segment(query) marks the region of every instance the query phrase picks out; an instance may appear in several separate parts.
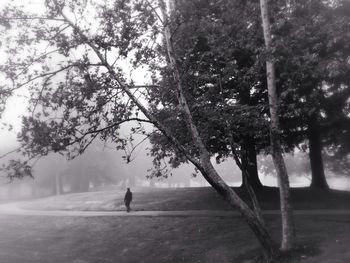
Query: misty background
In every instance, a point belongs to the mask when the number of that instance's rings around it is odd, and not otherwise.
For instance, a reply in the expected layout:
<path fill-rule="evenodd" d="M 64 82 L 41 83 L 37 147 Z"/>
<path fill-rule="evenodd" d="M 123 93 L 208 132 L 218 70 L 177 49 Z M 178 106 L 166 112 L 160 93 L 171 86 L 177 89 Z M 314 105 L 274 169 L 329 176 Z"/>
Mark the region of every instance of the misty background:
<path fill-rule="evenodd" d="M 145 187 L 163 188 L 196 187 L 210 186 L 201 176 L 196 174 L 193 166 L 189 164 L 183 164 L 176 168 L 167 167 L 170 173 L 167 177 L 150 178 L 153 158 L 147 154 L 151 145 L 149 141 L 145 140 L 131 153 L 129 163 L 124 156 L 128 155 L 123 151 L 115 149 L 113 144 L 97 141 L 86 150 L 84 154 L 68 161 L 65 156 L 57 154 L 51 154 L 38 160 L 33 169 L 33 178 L 15 179 L 11 181 L 3 174 L 0 180 L 0 201 L 34 198 L 71 193 L 105 190 Z M 292 187 L 304 187 L 310 184 L 310 171 L 308 153 L 297 150 L 291 154 L 285 154 L 285 159 Z M 232 186 L 241 186 L 241 172 L 231 157 L 218 165 L 213 157 L 212 161 L 219 174 Z M 259 154 L 258 159 L 259 177 L 263 184 L 269 186 L 277 186 L 277 181 L 271 157 L 269 155 Z M 345 190 L 350 190 L 349 176 L 345 174 L 338 174 L 326 169 L 327 179 L 331 188 Z M 15 129 L 11 133 L 2 131 L 1 145 L 6 145 L 0 152 L 3 155 L 16 148 Z M 125 135 L 131 126 L 124 125 Z M 0 162 L 6 162 L 10 157 L 5 157 Z M 134 139 L 141 141 L 142 137 Z"/>
<path fill-rule="evenodd" d="M 147 139 L 141 143 L 143 137 L 135 137 L 135 144 L 140 144 L 131 154 L 129 163 L 125 157 L 128 153 L 120 150 L 116 150 L 113 144 L 97 141 L 87 149 L 84 154 L 68 161 L 65 156 L 57 154 L 50 154 L 39 159 L 33 169 L 33 178 L 27 177 L 10 181 L 3 173 L 0 178 L 0 201 L 16 200 L 82 192 L 131 187 L 154 187 L 158 188 L 197 187 L 209 186 L 205 179 L 195 173 L 194 167 L 190 164 L 183 164 L 176 168 L 168 167 L 170 173 L 168 177 L 150 178 L 153 158 L 149 154 L 150 143 Z M 21 116 L 26 114 L 26 95 L 18 93 L 15 97 L 10 99 L 2 120 L 8 125 L 12 125 L 11 132 L 4 126 L 0 131 L 0 156 L 5 155 L 18 147 L 16 140 L 16 133 L 20 131 Z M 311 173 L 309 165 L 308 153 L 296 149 L 294 153 L 284 154 L 292 188 L 309 186 Z M 241 186 L 241 172 L 231 157 L 218 165 L 214 157 L 212 161 L 219 173 L 230 186 Z M 262 183 L 267 186 L 277 186 L 277 180 L 270 155 L 259 154 L 258 161 L 259 177 Z M 350 176 L 345 173 L 335 173 L 327 168 L 327 159 L 325 159 L 325 170 L 329 186 L 334 189 L 345 190 L 350 190 Z M 121 133 L 127 136 L 132 127 L 132 123 L 122 125 Z M 1 159 L 2 164 L 10 159 L 16 158 L 16 154 L 11 154 Z"/>

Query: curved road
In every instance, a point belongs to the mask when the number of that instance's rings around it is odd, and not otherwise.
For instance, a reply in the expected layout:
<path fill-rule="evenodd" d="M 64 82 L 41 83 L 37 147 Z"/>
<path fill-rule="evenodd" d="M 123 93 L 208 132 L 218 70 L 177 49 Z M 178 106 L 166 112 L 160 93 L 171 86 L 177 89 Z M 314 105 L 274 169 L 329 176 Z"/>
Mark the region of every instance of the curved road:
<path fill-rule="evenodd" d="M 175 211 L 132 211 L 131 213 L 127 213 L 123 211 L 82 211 L 60 210 L 29 210 L 18 207 L 18 203 L 0 204 L 0 214 L 12 215 L 29 216 L 64 216 L 83 217 L 116 216 L 123 217 L 130 216 L 153 217 L 172 217 L 176 216 L 187 217 L 225 217 L 240 216 L 240 213 L 236 211 L 204 210 L 197 210 Z M 332 210 L 327 209 L 323 210 L 294 210 L 294 215 L 350 215 L 350 210 Z M 264 210 L 262 214 L 269 215 L 276 215 L 280 214 L 280 210 Z"/>

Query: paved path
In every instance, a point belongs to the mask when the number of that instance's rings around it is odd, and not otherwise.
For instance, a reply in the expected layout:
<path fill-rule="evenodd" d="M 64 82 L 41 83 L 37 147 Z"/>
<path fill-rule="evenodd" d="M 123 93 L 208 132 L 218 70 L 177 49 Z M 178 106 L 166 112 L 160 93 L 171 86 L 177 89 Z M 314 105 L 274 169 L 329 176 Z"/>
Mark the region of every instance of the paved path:
<path fill-rule="evenodd" d="M 132 211 L 131 213 L 127 213 L 123 211 L 81 211 L 59 210 L 52 210 L 48 211 L 38 210 L 29 210 L 18 207 L 17 203 L 1 204 L 0 207 L 0 214 L 10 215 L 33 216 L 71 216 L 86 217 L 113 216 L 126 217 L 130 216 L 153 217 L 227 217 L 240 216 L 240 213 L 236 211 L 232 211 L 198 210 L 174 211 Z M 350 215 L 350 210 L 331 210 L 294 210 L 294 215 Z M 280 214 L 280 210 L 264 210 L 262 214 L 269 215 L 276 215 Z"/>

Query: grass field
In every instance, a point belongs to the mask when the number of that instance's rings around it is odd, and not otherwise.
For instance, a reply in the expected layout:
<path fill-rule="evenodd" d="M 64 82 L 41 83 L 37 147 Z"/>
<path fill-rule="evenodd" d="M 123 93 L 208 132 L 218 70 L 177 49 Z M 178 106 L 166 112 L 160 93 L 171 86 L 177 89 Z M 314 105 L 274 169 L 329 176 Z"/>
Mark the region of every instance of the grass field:
<path fill-rule="evenodd" d="M 140 218 L 96 217 L 85 218 L 81 217 L 69 217 L 7 216 L 1 215 L 0 220 L 0 262 L 7 263 L 113 263 L 177 263 L 181 262 L 192 263 L 211 263 L 215 262 L 226 263 L 254 262 L 249 259 L 254 258 L 260 250 L 253 235 L 243 221 L 239 218 L 210 218 L 178 217 L 170 218 L 160 217 L 154 218 L 144 217 Z M 307 248 L 306 253 L 302 252 L 297 255 L 292 262 L 311 263 L 343 263 L 350 262 L 350 254 L 348 247 L 350 240 L 350 219 L 342 216 L 329 216 L 317 218 L 317 225 L 313 216 L 297 217 L 298 234 L 298 244 Z M 270 216 L 266 218 L 276 239 L 279 237 L 279 218 Z"/>
<path fill-rule="evenodd" d="M 167 211 L 172 210 L 229 210 L 231 209 L 211 187 L 204 187 L 202 188 L 184 188 L 172 189 L 142 188 L 132 189 L 134 198 L 132 204 L 133 210 L 163 210 Z M 125 210 L 123 202 L 125 190 L 116 189 L 115 190 L 70 194 L 29 201 L 20 205 L 23 207 L 31 209 L 56 210 L 100 210 L 104 211 L 119 210 Z M 328 191 L 312 190 L 306 188 L 293 188 L 292 195 L 293 204 L 295 209 L 350 209 L 350 192 L 332 190 Z M 279 209 L 279 195 L 278 188 L 266 187 L 256 193 L 264 210 Z M 240 188 L 236 188 L 237 192 L 247 201 L 247 194 Z"/>
<path fill-rule="evenodd" d="M 259 257 L 260 250 L 257 241 L 244 221 L 239 217 L 117 217 L 80 217 L 10 216 L 0 215 L 0 263 L 42 263 L 46 262 L 59 263 L 63 262 L 82 263 L 98 263 L 102 262 L 125 263 L 194 263 L 198 262 L 207 263 L 217 262 L 224 263 L 263 263 Z M 291 260 L 284 260 L 280 263 L 350 263 L 350 215 L 344 215 L 297 215 L 296 222 L 298 249 Z M 132 204 L 134 210 L 227 210 L 231 208 L 210 188 L 154 189 L 140 188 L 134 190 L 134 200 Z M 124 190 L 115 190 L 73 194 L 28 201 L 22 204 L 23 208 L 46 210 L 124 210 L 123 202 Z M 350 209 L 350 193 L 337 191 L 318 191 L 300 188 L 292 191 L 293 202 L 296 209 Z M 266 188 L 258 192 L 264 209 L 278 209 L 278 191 L 274 188 Z M 276 241 L 280 239 L 280 219 L 278 215 L 266 216 L 267 223 Z M 237 189 L 242 197 L 246 199 L 246 195 L 241 189 Z"/>

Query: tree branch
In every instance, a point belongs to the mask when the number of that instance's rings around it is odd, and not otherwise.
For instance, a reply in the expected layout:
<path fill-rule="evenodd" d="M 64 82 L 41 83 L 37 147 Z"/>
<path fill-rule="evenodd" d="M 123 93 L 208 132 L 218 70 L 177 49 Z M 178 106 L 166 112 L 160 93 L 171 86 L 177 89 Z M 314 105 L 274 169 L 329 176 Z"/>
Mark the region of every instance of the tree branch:
<path fill-rule="evenodd" d="M 148 0 L 146 0 L 147 5 L 151 8 L 154 13 L 162 24 L 164 25 L 164 21 L 163 20 L 160 16 L 156 10 L 151 4 Z"/>
<path fill-rule="evenodd" d="M 132 159 L 131 156 L 133 152 L 137 149 L 137 147 L 144 143 L 148 138 L 149 140 L 149 138 L 153 132 L 149 134 L 139 142 L 135 145 L 132 145 L 132 149 L 131 150 L 128 154 L 128 161 L 130 162 L 134 160 L 137 156 L 140 151 L 136 154 L 135 158 Z"/>
<path fill-rule="evenodd" d="M 17 86 L 11 89 L 11 91 L 17 90 L 18 89 L 26 85 L 35 80 L 46 77 L 51 77 L 61 72 L 73 67 L 77 67 L 86 64 L 78 63 L 74 63 L 61 68 L 57 70 L 41 74 L 34 77 L 30 79 L 23 83 L 18 84 Z M 100 64 L 96 63 L 98 64 L 88 64 L 88 66 L 102 66 L 104 65 Z"/>
<path fill-rule="evenodd" d="M 28 64 L 23 68 L 21 72 L 16 75 L 15 78 L 16 78 L 22 74 L 24 72 L 31 66 L 36 62 L 43 58 L 44 58 L 49 55 L 59 51 L 59 49 L 56 49 L 48 52 L 46 52 L 35 58 Z M 74 45 L 69 47 L 70 48 L 76 47 L 78 45 Z"/>
<path fill-rule="evenodd" d="M 60 21 L 64 21 L 66 20 L 57 18 L 43 17 L 7 17 L 4 19 L 8 21 L 13 20 L 45 20 Z"/>
<path fill-rule="evenodd" d="M 0 156 L 0 160 L 1 159 L 13 153 L 17 152 L 22 148 L 19 147 L 15 149 L 4 154 Z"/>
<path fill-rule="evenodd" d="M 98 129 L 90 130 L 86 132 L 82 132 L 78 131 L 82 134 L 82 136 L 71 142 L 66 146 L 71 145 L 72 145 L 81 141 L 87 136 L 91 134 L 95 135 L 96 134 L 100 133 L 107 130 L 118 126 L 126 122 L 133 121 L 144 122 L 154 124 L 152 121 L 146 119 L 136 118 L 127 118 L 129 119 L 122 120 L 118 122 L 112 124 L 108 126 Z"/>
<path fill-rule="evenodd" d="M 69 25 L 70 24 L 73 29 L 79 34 L 86 44 L 90 46 L 100 60 L 102 64 L 103 64 L 119 86 L 135 104 L 146 117 L 148 119 L 169 139 L 169 141 L 173 143 L 178 150 L 184 154 L 189 161 L 193 163 L 196 167 L 200 167 L 201 165 L 198 160 L 189 155 L 185 148 L 181 144 L 172 134 L 170 130 L 159 121 L 156 117 L 152 115 L 132 93 L 129 86 L 121 81 L 118 75 L 110 64 L 105 60 L 103 56 L 98 49 L 88 38 L 76 24 L 75 24 L 64 14 L 62 9 L 58 3 L 57 0 L 53 0 L 60 13 Z"/>

